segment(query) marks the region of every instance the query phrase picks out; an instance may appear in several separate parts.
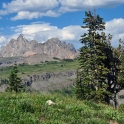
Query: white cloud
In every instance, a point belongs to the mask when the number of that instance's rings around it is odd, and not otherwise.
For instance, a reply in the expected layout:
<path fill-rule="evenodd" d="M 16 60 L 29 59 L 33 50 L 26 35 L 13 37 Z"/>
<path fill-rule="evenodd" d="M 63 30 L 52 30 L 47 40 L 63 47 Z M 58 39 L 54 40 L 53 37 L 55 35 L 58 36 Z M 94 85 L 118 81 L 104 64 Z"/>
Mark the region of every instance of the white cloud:
<path fill-rule="evenodd" d="M 0 36 L 0 44 L 2 44 L 5 40 L 6 42 L 6 38 L 4 36 Z"/>
<path fill-rule="evenodd" d="M 73 26 L 68 26 L 61 29 L 57 28 L 59 27 L 53 26 L 52 26 L 48 23 L 33 23 L 29 25 L 21 25 L 16 27 L 12 27 L 11 30 L 15 32 L 17 35 L 14 35 L 14 37 L 16 36 L 21 33 L 25 35 L 24 36 L 30 40 L 34 39 L 39 41 L 40 42 L 44 42 L 49 39 L 55 37 L 53 38 L 58 38 L 63 41 L 79 41 L 80 37 L 80 35 L 86 30 L 79 28 L 81 27 L 77 25 Z"/>
<path fill-rule="evenodd" d="M 107 22 L 106 25 L 106 30 L 111 32 L 113 34 L 121 33 L 124 32 L 124 19 L 120 18 L 116 19 L 116 18 L 112 20 Z"/>
<path fill-rule="evenodd" d="M 12 0 L 11 2 L 7 3 L 3 3 L 3 8 L 4 9 L 0 10 L 0 16 L 9 14 L 13 13 L 17 14 L 13 17 L 11 17 L 11 21 L 12 20 L 29 19 L 38 18 L 45 16 L 55 17 L 61 15 L 63 13 L 74 11 L 87 10 L 95 8 L 93 7 L 100 8 L 104 8 L 108 7 L 108 8 L 116 6 L 124 3 L 124 0 L 103 0 L 105 1 L 97 0 Z"/>
<path fill-rule="evenodd" d="M 11 18 L 11 20 L 15 21 L 16 20 L 29 19 L 30 20 L 34 18 L 36 18 L 36 19 L 43 16 L 50 16 L 55 17 L 59 15 L 59 14 L 56 13 L 52 11 L 47 11 L 46 13 L 36 12 L 22 11 L 18 12 L 18 14 L 14 17 Z"/>
<path fill-rule="evenodd" d="M 44 16 L 50 16 L 54 17 L 59 15 L 53 11 L 55 10 L 52 10 L 59 6 L 59 4 L 58 0 L 46 0 L 48 1 L 40 0 L 14 0 L 9 3 L 3 3 L 3 10 L 0 10 L 0 15 L 5 15 L 13 13 L 14 13 L 18 14 L 16 16 L 11 18 L 13 20 L 28 19 L 38 18 Z"/>
<path fill-rule="evenodd" d="M 124 0 L 103 0 L 105 1 L 97 0 L 59 0 L 61 4 L 61 5 L 60 11 L 65 11 L 63 12 L 72 11 L 84 10 L 93 9 L 94 7 L 99 8 L 110 7 L 108 8 L 116 6 L 120 4 L 123 4 L 124 2 Z"/>
<path fill-rule="evenodd" d="M 0 36 L 0 47 L 5 44 L 7 43 L 7 39 L 3 36 Z"/>
<path fill-rule="evenodd" d="M 59 4 L 57 0 L 46 0 L 48 1 L 40 0 L 14 0 L 12 1 L 11 2 L 6 4 L 7 3 L 3 3 L 3 7 L 5 10 L 6 11 L 9 13 L 13 13 L 23 11 L 42 11 L 40 12 L 50 10 L 58 6 L 58 4 Z"/>
<path fill-rule="evenodd" d="M 31 40 L 37 40 L 37 41 L 42 43 L 46 41 L 51 38 L 58 38 L 62 41 L 66 41 L 64 42 L 75 44 L 73 45 L 77 48 L 79 48 L 79 45 L 81 45 L 79 40 L 82 33 L 83 35 L 83 33 L 87 31 L 83 29 L 78 25 L 72 25 L 62 28 L 58 28 L 57 26 L 53 26 L 48 23 L 35 22 L 28 25 L 20 25 L 15 27 L 11 27 L 11 31 L 13 32 L 14 30 L 14 34 L 10 36 L 9 40 L 8 41 L 9 43 L 10 39 L 16 39 L 19 35 L 21 32 L 24 36 L 24 37 L 30 41 Z"/>
<path fill-rule="evenodd" d="M 113 34 L 112 43 L 114 47 L 115 45 L 115 48 L 118 44 L 119 39 L 122 38 L 120 39 L 124 40 L 124 19 L 120 18 L 116 19 L 114 19 L 110 21 L 109 20 L 106 24 L 106 33 L 109 34 L 109 32 L 112 36 Z"/>
<path fill-rule="evenodd" d="M 72 25 L 62 28 L 58 28 L 57 26 L 53 26 L 48 23 L 35 22 L 28 25 L 20 25 L 15 27 L 11 27 L 11 31 L 14 31 L 14 34 L 11 36 L 10 37 L 8 41 L 12 38 L 16 39 L 19 35 L 20 33 L 24 34 L 25 38 L 29 40 L 29 41 L 34 39 L 35 40 L 39 41 L 37 42 L 42 42 L 42 43 L 46 41 L 51 38 L 58 38 L 62 41 L 73 43 L 76 48 L 78 48 L 82 46 L 82 45 L 79 40 L 80 40 L 81 37 L 80 36 L 84 33 L 88 31 L 86 29 L 82 29 L 79 25 Z M 119 39 L 122 38 L 120 39 L 124 40 L 124 19 L 120 18 L 118 19 L 114 19 L 110 21 L 106 22 L 106 31 L 105 29 L 106 35 L 110 33 L 112 35 L 113 35 L 112 41 L 112 45 L 115 47 L 117 47 Z M 1 36 L 0 39 L 0 45 L 2 44 L 6 44 L 7 39 L 6 38 Z"/>
<path fill-rule="evenodd" d="M 11 20 L 15 20 L 28 19 L 37 18 L 41 15 L 40 14 L 39 12 L 32 12 L 32 13 L 28 11 L 22 11 L 18 12 L 18 13 L 15 17 L 11 18 Z"/>

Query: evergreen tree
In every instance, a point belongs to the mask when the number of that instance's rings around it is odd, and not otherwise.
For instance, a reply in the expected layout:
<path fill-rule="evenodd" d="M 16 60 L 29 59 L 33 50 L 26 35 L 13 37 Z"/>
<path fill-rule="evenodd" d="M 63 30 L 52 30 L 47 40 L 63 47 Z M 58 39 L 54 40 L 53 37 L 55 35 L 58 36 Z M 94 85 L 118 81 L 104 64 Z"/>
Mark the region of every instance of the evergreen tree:
<path fill-rule="evenodd" d="M 82 28 L 88 28 L 88 33 L 83 33 L 85 34 L 81 36 L 81 42 L 84 46 L 80 49 L 80 57 L 79 55 L 80 68 L 78 69 L 76 86 L 76 90 L 77 98 L 79 97 L 82 99 L 92 100 L 99 101 L 104 101 L 109 102 L 110 96 L 114 93 L 117 86 L 117 83 L 119 71 L 118 67 L 120 64 L 120 59 L 113 54 L 118 52 L 116 51 L 118 50 L 114 51 L 110 41 L 111 41 L 112 37 L 110 34 L 106 37 L 104 32 L 103 31 L 105 28 L 105 23 L 103 22 L 103 18 L 101 18 L 98 14 L 97 16 L 92 14 L 91 11 L 87 11 L 89 12 L 85 12 L 86 19 L 85 17 L 84 20 L 85 26 L 82 26 Z"/>
<path fill-rule="evenodd" d="M 11 91 L 12 93 L 12 91 L 17 93 L 18 92 L 22 91 L 23 89 L 24 91 L 24 86 L 22 85 L 22 81 L 20 77 L 18 77 L 18 71 L 19 73 L 18 68 L 16 62 L 13 67 L 13 71 L 12 69 L 10 76 L 9 77 L 9 85 L 6 90 L 7 91 Z"/>

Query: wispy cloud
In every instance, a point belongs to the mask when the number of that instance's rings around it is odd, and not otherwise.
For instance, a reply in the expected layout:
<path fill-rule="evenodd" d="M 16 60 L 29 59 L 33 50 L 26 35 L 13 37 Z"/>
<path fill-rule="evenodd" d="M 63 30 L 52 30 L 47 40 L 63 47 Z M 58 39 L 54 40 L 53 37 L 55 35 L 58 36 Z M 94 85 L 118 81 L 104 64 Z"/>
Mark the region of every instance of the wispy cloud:
<path fill-rule="evenodd" d="M 105 1 L 97 0 L 46 0 L 48 1 L 42 0 L 12 0 L 11 2 L 7 3 L 3 3 L 2 8 L 4 9 L 0 10 L 0 14 L 1 16 L 11 14 L 13 13 L 16 14 L 14 17 L 11 17 L 11 20 L 31 19 L 36 18 L 40 18 L 44 16 L 56 17 L 57 16 L 61 15 L 63 13 L 74 11 L 84 10 L 88 10 L 89 8 L 93 9 L 91 8 L 97 7 L 95 8 L 113 7 L 118 5 L 124 3 L 124 0 L 103 0 Z"/>
<path fill-rule="evenodd" d="M 50 17 L 53 16 L 51 17 L 56 17 L 60 14 L 58 14 L 54 12 L 49 10 L 50 11 L 45 12 L 47 13 L 40 12 L 36 12 L 22 11 L 18 12 L 18 14 L 14 17 L 11 18 L 12 21 L 20 20 L 25 19 L 29 19 L 30 20 L 34 18 L 36 19 L 42 17 L 42 16 L 46 16 Z"/>
<path fill-rule="evenodd" d="M 88 10 L 88 9 L 96 7 L 97 8 L 102 8 L 106 7 L 104 8 L 108 7 L 108 8 L 116 6 L 120 4 L 124 3 L 124 0 L 103 0 L 105 1 L 97 0 L 59 0 L 61 4 L 60 10 L 63 11 L 65 10 L 65 12 L 70 11 L 75 11 L 84 10 Z"/>

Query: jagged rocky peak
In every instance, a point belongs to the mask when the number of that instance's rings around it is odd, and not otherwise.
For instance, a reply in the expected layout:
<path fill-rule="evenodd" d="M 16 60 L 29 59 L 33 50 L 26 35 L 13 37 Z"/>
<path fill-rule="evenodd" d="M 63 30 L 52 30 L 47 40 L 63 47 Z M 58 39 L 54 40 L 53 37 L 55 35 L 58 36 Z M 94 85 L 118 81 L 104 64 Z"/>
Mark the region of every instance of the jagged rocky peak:
<path fill-rule="evenodd" d="M 17 41 L 25 40 L 24 39 L 23 34 L 21 34 L 17 37 Z"/>
<path fill-rule="evenodd" d="M 10 43 L 19 42 L 24 41 L 28 41 L 24 38 L 23 34 L 20 34 L 17 38 L 16 40 L 12 38 L 9 42 Z"/>
<path fill-rule="evenodd" d="M 0 50 L 0 52 L 3 57 L 7 57 L 22 56 L 26 57 L 32 55 L 41 53 L 40 54 L 46 53 L 44 54 L 46 54 L 50 57 L 56 57 L 62 59 L 67 58 L 71 58 L 71 59 L 75 58 L 77 52 L 76 51 L 76 50 L 72 44 L 66 44 L 65 42 L 61 42 L 58 38 L 52 38 L 48 40 L 44 43 L 39 43 L 35 40 L 29 41 L 24 38 L 23 34 L 20 34 L 17 38 L 16 40 L 12 39 L 10 41 L 4 48 Z"/>
<path fill-rule="evenodd" d="M 64 49 L 68 49 L 70 51 L 74 53 L 76 53 L 76 49 L 74 48 L 73 44 L 68 43 L 67 45 L 65 42 L 61 42 L 58 38 L 50 38 L 52 39 L 48 39 L 45 43 L 45 44 L 50 45 L 54 44 L 55 46 L 55 44 L 59 47 Z"/>
<path fill-rule="evenodd" d="M 28 42 L 25 38 L 23 34 L 20 34 L 17 38 L 17 40 L 16 41 L 24 44 Z"/>

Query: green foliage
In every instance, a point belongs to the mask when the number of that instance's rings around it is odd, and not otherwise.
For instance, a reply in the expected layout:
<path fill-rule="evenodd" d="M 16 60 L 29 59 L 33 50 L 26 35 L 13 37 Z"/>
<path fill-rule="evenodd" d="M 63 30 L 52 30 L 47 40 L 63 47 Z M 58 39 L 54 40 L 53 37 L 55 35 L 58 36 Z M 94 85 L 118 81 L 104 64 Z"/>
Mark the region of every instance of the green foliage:
<path fill-rule="evenodd" d="M 97 104 L 92 102 L 86 101 L 82 101 L 84 102 L 74 99 L 76 98 L 71 98 L 55 94 L 54 95 L 36 94 L 31 94 L 21 93 L 17 94 L 13 93 L 1 93 L 0 96 L 0 124 L 6 124 L 10 123 L 11 124 L 109 124 L 110 120 L 112 120 L 118 122 L 119 124 L 123 124 L 124 120 L 124 112 L 119 112 L 121 111 L 116 110 L 109 106 L 101 104 Z M 55 105 L 47 105 L 46 102 L 49 99 L 56 103 Z"/>
<path fill-rule="evenodd" d="M 63 59 L 63 61 L 68 62 L 73 62 L 75 60 L 71 59 Z"/>
<path fill-rule="evenodd" d="M 81 81 L 80 75 L 81 77 L 81 75 L 82 74 L 77 71 L 76 85 L 76 91 L 75 89 L 76 97 L 79 99 L 83 99 L 84 94 L 82 93 L 84 93 L 83 88 Z"/>
<path fill-rule="evenodd" d="M 85 12 L 86 19 L 85 17 L 83 23 L 86 24 L 82 26 L 82 28 L 86 28 L 88 29 L 88 33 L 84 33 L 81 37 L 81 42 L 83 45 L 80 50 L 80 54 L 79 58 L 80 66 L 78 70 L 77 75 L 76 90 L 77 98 L 91 100 L 93 100 L 97 102 L 103 102 L 105 101 L 109 103 L 109 100 L 112 94 L 119 92 L 119 91 L 122 87 L 123 81 L 123 79 L 119 76 L 122 69 L 120 58 L 119 56 L 120 56 L 122 50 L 122 46 L 120 45 L 118 49 L 114 49 L 111 45 L 110 40 L 111 42 L 112 37 L 111 35 L 105 36 L 105 34 L 103 31 L 105 28 L 105 23 L 103 22 L 103 18 L 102 18 L 98 15 L 92 14 L 91 11 L 87 11 L 89 12 Z M 116 88 L 119 87 L 118 89 Z"/>
<path fill-rule="evenodd" d="M 12 70 L 10 75 L 9 78 L 9 84 L 7 85 L 9 85 L 6 90 L 7 91 L 12 92 L 12 91 L 17 93 L 18 92 L 25 90 L 24 89 L 24 87 L 21 82 L 22 82 L 21 78 L 19 77 L 18 76 L 18 71 L 17 64 L 15 63 Z"/>
<path fill-rule="evenodd" d="M 119 107 L 119 111 L 122 112 L 124 112 L 124 104 L 121 104 Z"/>
<path fill-rule="evenodd" d="M 104 101 L 105 97 L 105 94 L 107 97 L 108 93 L 109 92 L 106 92 L 107 85 L 106 84 L 106 80 L 108 71 L 109 70 L 105 67 L 104 62 L 106 58 L 105 48 L 107 48 L 108 47 L 104 40 L 105 40 L 105 36 L 101 34 L 103 34 L 104 34 L 103 31 L 100 35 L 97 31 L 101 32 L 104 28 L 105 30 L 105 23 L 101 20 L 103 20 L 98 14 L 97 16 L 93 15 L 89 10 L 89 12 L 85 12 L 86 17 L 84 20 L 85 26 L 82 26 L 82 28 L 88 28 L 88 33 L 81 36 L 81 43 L 85 44 L 84 45 L 80 50 L 80 54 L 79 59 L 80 63 L 80 67 L 78 71 L 77 82 L 77 92 L 81 92 L 79 97 L 80 97 L 84 99 L 93 99 L 96 101 Z M 79 93 L 77 93 L 77 95 L 79 94 Z"/>
<path fill-rule="evenodd" d="M 64 96 L 73 97 L 75 96 L 75 86 L 70 86 L 66 88 L 62 88 L 60 91 L 60 89 L 58 90 L 50 91 L 51 94 L 59 94 Z"/>
<path fill-rule="evenodd" d="M 34 113 L 34 109 L 31 104 L 30 102 L 26 101 L 22 101 L 21 104 L 20 103 L 18 107 L 21 111 L 26 112 Z"/>

